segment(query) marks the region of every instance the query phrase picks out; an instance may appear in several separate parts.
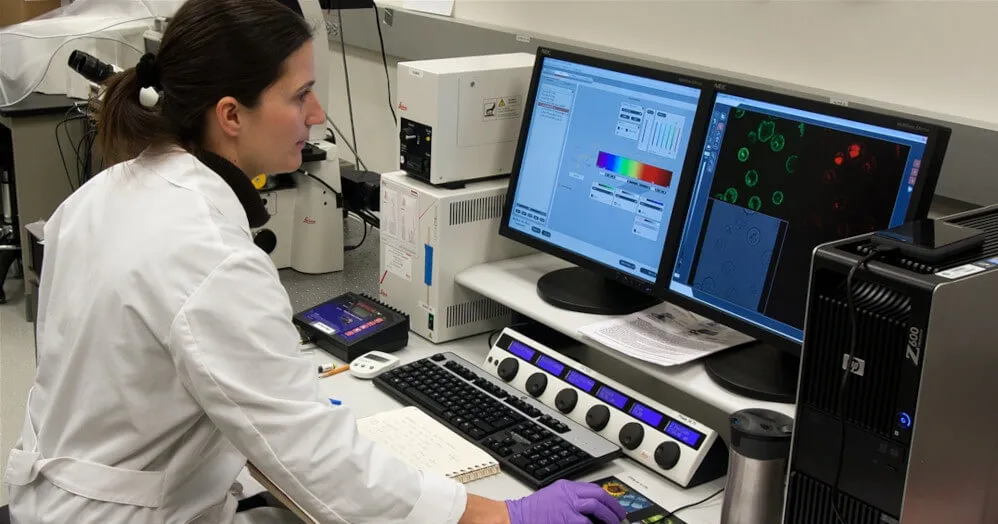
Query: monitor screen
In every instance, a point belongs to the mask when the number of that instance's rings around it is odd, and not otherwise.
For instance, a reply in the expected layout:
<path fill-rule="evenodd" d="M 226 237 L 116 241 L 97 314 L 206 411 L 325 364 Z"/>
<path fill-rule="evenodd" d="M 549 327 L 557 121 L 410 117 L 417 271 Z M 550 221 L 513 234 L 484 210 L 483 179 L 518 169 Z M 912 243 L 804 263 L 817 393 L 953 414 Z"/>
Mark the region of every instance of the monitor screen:
<path fill-rule="evenodd" d="M 738 95 L 717 91 L 684 225 L 669 289 L 691 301 L 795 344 L 801 344 L 812 250 L 821 243 L 896 226 L 911 218 L 910 208 L 918 206 L 921 178 L 934 179 L 928 161 L 929 134 L 887 125 L 881 118 L 870 119 L 883 125 L 834 116 L 842 112 L 825 109 L 829 114 Z"/>
<path fill-rule="evenodd" d="M 638 282 L 656 283 L 669 224 L 692 135 L 698 133 L 694 124 L 702 88 L 660 79 L 664 73 L 628 67 L 608 69 L 548 56 L 538 56 L 542 62 L 535 72 L 536 87 L 527 103 L 530 112 L 521 132 L 518 169 L 514 171 L 510 189 L 512 198 L 505 227 L 521 234 L 557 255 L 567 253 L 595 265 L 632 277 Z M 643 71 L 646 77 L 622 71 Z"/>

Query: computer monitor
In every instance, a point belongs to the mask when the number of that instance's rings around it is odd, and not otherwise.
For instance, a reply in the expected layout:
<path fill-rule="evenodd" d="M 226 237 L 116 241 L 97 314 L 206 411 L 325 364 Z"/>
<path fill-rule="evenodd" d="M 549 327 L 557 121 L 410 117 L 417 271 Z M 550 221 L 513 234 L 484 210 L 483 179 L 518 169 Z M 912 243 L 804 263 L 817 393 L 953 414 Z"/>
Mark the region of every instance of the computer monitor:
<path fill-rule="evenodd" d="M 538 281 L 538 293 L 546 302 L 567 310 L 604 314 L 620 314 L 640 310 L 660 301 L 650 294 L 662 273 L 663 252 L 670 232 L 677 235 L 679 229 L 669 227 L 677 197 L 686 193 L 696 165 L 696 154 L 701 144 L 707 116 L 703 80 L 658 70 L 544 48 L 538 50 L 524 112 L 500 230 L 500 234 L 578 265 L 549 273 Z"/>
<path fill-rule="evenodd" d="M 927 215 L 949 137 L 949 129 L 925 123 L 736 86 L 718 86 L 714 93 L 708 128 L 679 243 L 675 246 L 674 265 L 664 298 L 760 339 L 754 346 L 723 352 L 706 362 L 712 377 L 739 393 L 768 400 L 792 401 L 795 393 L 812 254 L 818 244 L 891 227 Z"/>

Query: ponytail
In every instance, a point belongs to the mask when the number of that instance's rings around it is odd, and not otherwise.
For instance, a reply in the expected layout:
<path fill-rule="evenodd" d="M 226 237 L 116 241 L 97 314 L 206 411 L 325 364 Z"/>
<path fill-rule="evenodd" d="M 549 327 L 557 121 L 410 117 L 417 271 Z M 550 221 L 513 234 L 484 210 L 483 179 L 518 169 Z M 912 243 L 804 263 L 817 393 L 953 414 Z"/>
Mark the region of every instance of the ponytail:
<path fill-rule="evenodd" d="M 111 165 L 134 158 L 150 146 L 159 146 L 173 141 L 171 127 L 162 114 L 159 106 L 148 108 L 141 106 L 139 95 L 140 89 L 135 68 L 130 68 L 109 78 L 105 85 L 102 100 L 94 101 L 94 108 L 97 115 L 97 144 L 106 164 Z"/>

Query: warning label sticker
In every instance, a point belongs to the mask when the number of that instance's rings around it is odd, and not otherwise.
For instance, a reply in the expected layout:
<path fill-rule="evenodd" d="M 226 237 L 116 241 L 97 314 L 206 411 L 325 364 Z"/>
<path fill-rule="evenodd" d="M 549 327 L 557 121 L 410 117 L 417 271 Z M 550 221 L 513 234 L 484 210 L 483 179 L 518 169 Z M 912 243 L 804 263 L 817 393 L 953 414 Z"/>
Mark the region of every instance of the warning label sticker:
<path fill-rule="evenodd" d="M 520 117 L 521 111 L 521 102 L 519 96 L 511 96 L 483 99 L 483 120 L 487 121 L 514 118 Z"/>

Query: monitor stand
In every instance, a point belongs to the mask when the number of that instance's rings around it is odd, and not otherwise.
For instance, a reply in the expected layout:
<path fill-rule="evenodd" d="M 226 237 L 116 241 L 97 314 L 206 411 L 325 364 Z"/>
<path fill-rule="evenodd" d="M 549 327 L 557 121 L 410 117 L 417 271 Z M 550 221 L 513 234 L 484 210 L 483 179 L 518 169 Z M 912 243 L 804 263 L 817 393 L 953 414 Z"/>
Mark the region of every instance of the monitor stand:
<path fill-rule="evenodd" d="M 564 310 L 603 315 L 621 315 L 636 312 L 658 304 L 661 300 L 588 270 L 578 267 L 571 267 L 552 271 L 542 276 L 537 283 L 537 294 L 547 303 Z"/>
<path fill-rule="evenodd" d="M 722 351 L 705 358 L 705 365 L 708 375 L 721 386 L 735 393 L 758 400 L 788 403 L 795 402 L 800 361 L 798 357 L 763 343 L 754 344 Z"/>

